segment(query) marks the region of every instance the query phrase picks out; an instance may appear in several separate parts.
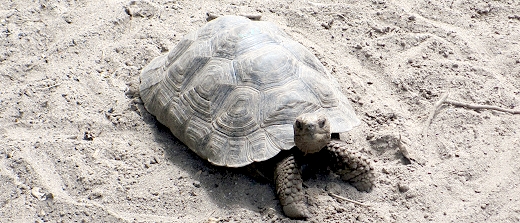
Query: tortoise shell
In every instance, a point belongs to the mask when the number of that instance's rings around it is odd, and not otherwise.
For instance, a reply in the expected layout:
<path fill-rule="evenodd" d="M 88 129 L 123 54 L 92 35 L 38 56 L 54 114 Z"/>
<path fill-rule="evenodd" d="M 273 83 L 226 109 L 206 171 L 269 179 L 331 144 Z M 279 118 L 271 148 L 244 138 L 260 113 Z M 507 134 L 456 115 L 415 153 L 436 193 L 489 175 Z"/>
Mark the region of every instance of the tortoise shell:
<path fill-rule="evenodd" d="M 156 117 L 158 121 L 168 127 L 175 136 L 201 157 L 218 166 L 238 167 L 270 159 L 282 150 L 288 150 L 294 147 L 293 123 L 299 114 L 317 112 L 323 114 L 329 119 L 332 132 L 346 132 L 360 123 L 346 97 L 340 92 L 338 84 L 313 54 L 300 44 L 290 39 L 288 35 L 271 23 L 262 21 L 254 21 L 238 16 L 224 16 L 207 23 L 204 27 L 187 35 L 177 46 L 168 53 L 156 58 L 141 71 L 140 95 L 147 110 Z"/>

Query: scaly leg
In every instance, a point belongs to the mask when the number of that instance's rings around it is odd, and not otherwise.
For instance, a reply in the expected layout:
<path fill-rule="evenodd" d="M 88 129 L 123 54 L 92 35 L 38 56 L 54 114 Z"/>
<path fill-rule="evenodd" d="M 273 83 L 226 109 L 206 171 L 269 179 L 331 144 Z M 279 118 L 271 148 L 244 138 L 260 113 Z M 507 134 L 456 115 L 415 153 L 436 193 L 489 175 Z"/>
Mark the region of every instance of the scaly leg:
<path fill-rule="evenodd" d="M 342 180 L 349 182 L 360 191 L 370 192 L 374 185 L 374 170 L 371 164 L 369 159 L 359 152 L 350 149 L 346 143 L 342 141 L 333 139 L 327 146 L 326 148 L 331 154 L 333 158 L 333 168 L 335 172 L 341 176 Z"/>
<path fill-rule="evenodd" d="M 306 205 L 304 201 L 304 194 L 302 188 L 302 179 L 299 165 L 297 163 L 293 155 L 290 155 L 278 163 L 275 170 L 275 180 L 276 190 L 280 201 L 284 211 L 285 215 L 291 218 L 306 218 L 310 215 L 307 209 Z"/>

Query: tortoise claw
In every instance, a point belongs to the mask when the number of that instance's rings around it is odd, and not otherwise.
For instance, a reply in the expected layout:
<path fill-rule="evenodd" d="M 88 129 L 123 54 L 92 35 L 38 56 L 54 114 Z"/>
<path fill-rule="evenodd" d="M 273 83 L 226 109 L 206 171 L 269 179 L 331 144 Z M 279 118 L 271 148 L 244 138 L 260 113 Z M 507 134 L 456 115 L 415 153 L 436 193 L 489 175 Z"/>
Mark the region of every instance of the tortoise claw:
<path fill-rule="evenodd" d="M 301 219 L 308 218 L 310 215 L 307 209 L 304 204 L 298 203 L 292 203 L 284 206 L 283 207 L 284 214 L 289 217 L 295 219 Z"/>

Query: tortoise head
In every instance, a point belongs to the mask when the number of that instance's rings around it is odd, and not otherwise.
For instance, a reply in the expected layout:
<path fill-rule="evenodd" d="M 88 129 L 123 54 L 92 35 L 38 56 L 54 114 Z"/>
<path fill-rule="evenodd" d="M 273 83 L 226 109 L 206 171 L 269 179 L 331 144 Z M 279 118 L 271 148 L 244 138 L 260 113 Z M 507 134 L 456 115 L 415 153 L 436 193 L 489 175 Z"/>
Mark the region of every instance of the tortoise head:
<path fill-rule="evenodd" d="M 331 139 L 330 124 L 328 118 L 321 114 L 310 113 L 306 113 L 308 114 L 303 114 L 297 117 L 295 122 L 293 126 L 294 130 L 294 140 L 296 145 L 300 150 L 306 154 L 311 153 L 319 152 L 323 148 L 329 143 Z"/>

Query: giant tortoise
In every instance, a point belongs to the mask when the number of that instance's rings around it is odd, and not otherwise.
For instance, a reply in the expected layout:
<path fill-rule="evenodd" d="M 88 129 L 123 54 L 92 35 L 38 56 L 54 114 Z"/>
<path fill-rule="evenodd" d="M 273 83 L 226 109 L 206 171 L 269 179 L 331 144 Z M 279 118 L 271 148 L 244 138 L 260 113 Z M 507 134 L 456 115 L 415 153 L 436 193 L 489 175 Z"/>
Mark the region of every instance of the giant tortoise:
<path fill-rule="evenodd" d="M 304 218 L 310 216 L 304 200 L 299 157 L 307 157 L 320 151 L 328 153 L 331 160 L 320 160 L 320 162 L 335 164 L 333 169 L 346 181 L 350 181 L 358 190 L 369 191 L 373 185 L 373 169 L 368 159 L 339 140 L 339 133 L 348 131 L 360 123 L 346 97 L 340 91 L 338 84 L 313 54 L 273 24 L 265 21 L 254 21 L 238 16 L 224 16 L 207 23 L 204 27 L 187 35 L 169 52 L 152 60 L 141 72 L 140 95 L 146 109 L 171 130 L 173 134 L 199 156 L 217 166 L 240 167 L 278 157 L 273 165 L 275 185 L 284 213 L 291 218 Z"/>

